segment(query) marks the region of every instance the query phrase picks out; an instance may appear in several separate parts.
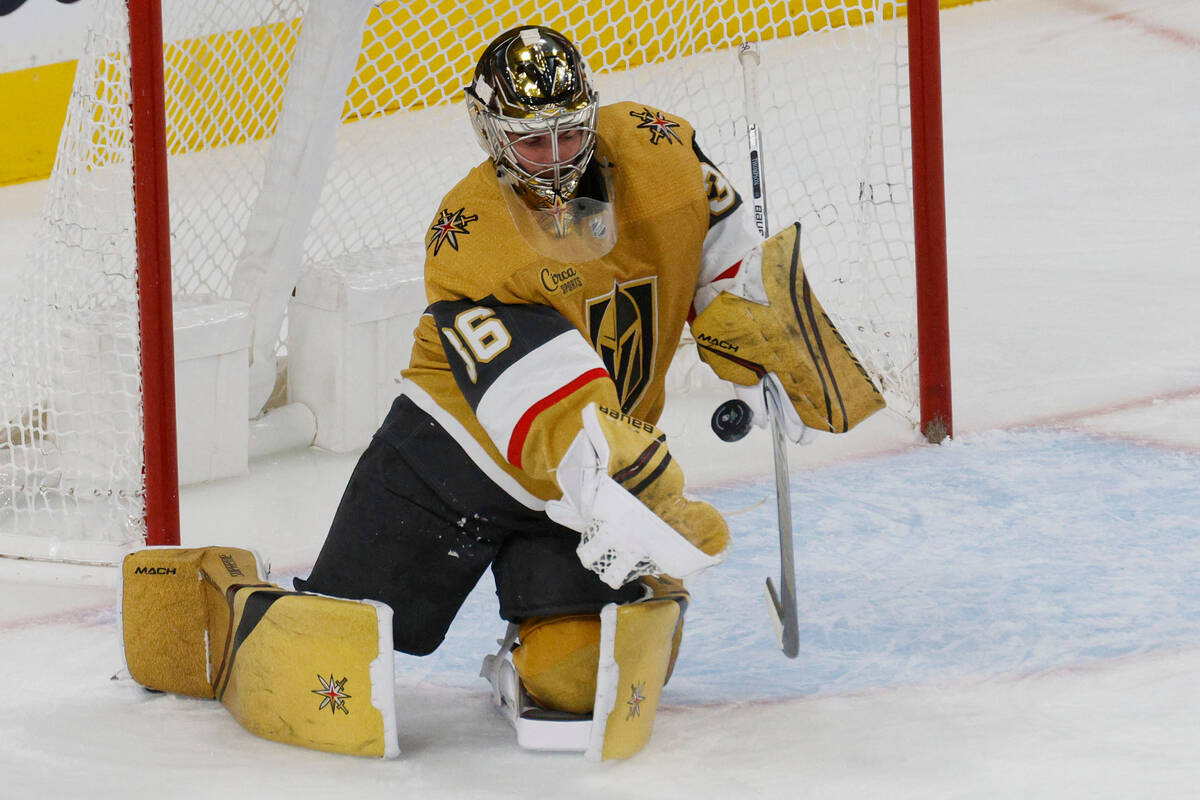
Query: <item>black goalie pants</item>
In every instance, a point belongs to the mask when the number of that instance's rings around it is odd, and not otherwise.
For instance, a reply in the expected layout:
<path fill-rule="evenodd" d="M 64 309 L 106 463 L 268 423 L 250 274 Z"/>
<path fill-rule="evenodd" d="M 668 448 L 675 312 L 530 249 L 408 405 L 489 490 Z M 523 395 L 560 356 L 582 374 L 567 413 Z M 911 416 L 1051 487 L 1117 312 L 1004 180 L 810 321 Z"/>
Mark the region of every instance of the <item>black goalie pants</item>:
<path fill-rule="evenodd" d="M 349 481 L 326 540 L 309 577 L 295 580 L 296 589 L 352 599 L 373 599 L 393 608 L 394 649 L 421 656 L 436 650 L 468 594 L 490 565 L 495 579 L 501 617 L 514 623 L 533 616 L 598 612 L 607 602 L 629 603 L 643 594 L 637 582 L 614 591 L 581 565 L 575 554 L 579 534 L 552 522 L 544 513 L 525 508 L 492 482 L 433 418 L 402 395 L 359 461 Z"/>

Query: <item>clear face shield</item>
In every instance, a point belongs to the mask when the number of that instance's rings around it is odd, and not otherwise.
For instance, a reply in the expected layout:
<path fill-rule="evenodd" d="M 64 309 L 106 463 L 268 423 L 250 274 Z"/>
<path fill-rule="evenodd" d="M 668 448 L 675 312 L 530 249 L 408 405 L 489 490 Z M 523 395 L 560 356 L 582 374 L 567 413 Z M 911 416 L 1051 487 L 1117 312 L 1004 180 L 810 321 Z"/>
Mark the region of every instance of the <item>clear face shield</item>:
<path fill-rule="evenodd" d="M 594 157 L 575 160 L 572 151 L 582 146 L 590 156 L 594 145 L 597 151 L 607 150 L 595 138 L 595 131 L 568 129 L 549 137 L 544 126 L 539 133 L 510 140 L 511 155 L 521 163 L 521 172 L 505 168 L 498 171 L 501 193 L 519 233 L 535 252 L 561 263 L 580 263 L 601 258 L 613 249 L 617 236 L 610 171 L 607 161 L 597 153 Z"/>

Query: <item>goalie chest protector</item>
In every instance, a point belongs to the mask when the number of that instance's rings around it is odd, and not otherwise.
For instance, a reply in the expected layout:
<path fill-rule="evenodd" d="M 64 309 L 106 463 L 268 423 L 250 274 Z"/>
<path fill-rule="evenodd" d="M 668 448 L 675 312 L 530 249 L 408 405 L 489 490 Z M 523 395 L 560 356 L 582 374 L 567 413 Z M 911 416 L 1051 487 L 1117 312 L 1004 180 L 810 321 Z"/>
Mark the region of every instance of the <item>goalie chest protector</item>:
<path fill-rule="evenodd" d="M 535 304 L 551 307 L 563 317 L 604 357 L 612 318 L 618 319 L 619 354 L 604 358 L 625 412 L 652 423 L 659 418 L 665 399 L 664 379 L 692 302 L 699 273 L 702 248 L 709 224 L 709 205 L 691 126 L 681 119 L 639 104 L 621 103 L 601 108 L 598 125 L 600 144 L 596 157 L 610 161 L 617 235 L 615 247 L 600 259 L 570 264 L 556 262 L 534 251 L 521 237 L 506 206 L 490 160 L 476 167 L 444 198 L 427 233 L 425 277 L 427 301 L 481 301 L 504 304 Z M 426 313 L 418 326 L 410 367 L 402 374 L 425 392 L 438 408 L 454 417 L 494 463 L 481 467 L 506 471 L 528 491 L 543 500 L 559 496 L 559 489 L 549 476 L 534 476 L 512 465 L 492 442 L 454 380 L 433 316 Z"/>

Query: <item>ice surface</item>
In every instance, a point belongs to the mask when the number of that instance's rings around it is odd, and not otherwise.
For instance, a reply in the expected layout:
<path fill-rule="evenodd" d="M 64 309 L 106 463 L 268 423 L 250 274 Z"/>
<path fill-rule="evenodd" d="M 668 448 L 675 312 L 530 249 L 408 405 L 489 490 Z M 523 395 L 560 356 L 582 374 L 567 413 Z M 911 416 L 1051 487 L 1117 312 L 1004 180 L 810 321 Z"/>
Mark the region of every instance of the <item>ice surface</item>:
<path fill-rule="evenodd" d="M 251 789 L 259 797 L 688 797 L 1005 798 L 1187 797 L 1200 785 L 1200 694 L 1195 677 L 1200 666 L 1200 335 L 1200 205 L 1195 188 L 1200 158 L 1200 4 L 1175 0 L 992 0 L 942 14 L 952 341 L 958 438 L 945 447 L 920 447 L 902 423 L 881 415 L 843 438 L 825 437 L 792 453 L 801 634 L 801 657 L 789 662 L 773 646 L 761 583 L 777 569 L 768 444 L 760 434 L 723 446 L 706 429 L 711 396 L 676 403 L 663 422 L 696 492 L 728 512 L 735 540 L 726 564 L 694 580 L 684 649 L 648 749 L 629 763 L 595 766 L 575 756 L 522 753 L 477 676 L 478 662 L 503 630 L 487 578 L 473 594 L 439 652 L 425 659 L 398 656 L 397 710 L 403 756 L 386 764 L 305 751 L 254 738 L 217 704 L 146 693 L 123 676 L 112 588 L 75 588 L 10 577 L 0 583 L 0 652 L 10 688 L 0 720 L 0 797 L 216 797 Z M 248 479 L 192 487 L 182 494 L 185 545 L 237 539 L 274 562 L 276 580 L 307 572 L 355 458 L 306 451 L 256 461 Z M 0 193 L 0 231 L 6 260 L 23 251 L 37 190 L 16 186 Z"/>

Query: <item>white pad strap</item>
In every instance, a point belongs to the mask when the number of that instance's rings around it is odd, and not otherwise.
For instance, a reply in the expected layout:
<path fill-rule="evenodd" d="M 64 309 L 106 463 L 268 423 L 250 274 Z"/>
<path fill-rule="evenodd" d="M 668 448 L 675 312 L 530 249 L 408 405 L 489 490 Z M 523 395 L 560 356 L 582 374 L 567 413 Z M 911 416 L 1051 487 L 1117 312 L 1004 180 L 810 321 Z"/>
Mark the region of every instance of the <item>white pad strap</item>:
<path fill-rule="evenodd" d="M 646 575 L 667 574 L 683 578 L 720 563 L 720 558 L 707 555 L 688 541 L 610 477 L 607 467 L 610 453 L 609 445 L 601 427 L 595 404 L 590 404 L 582 411 L 583 427 L 558 465 L 556 477 L 563 494 L 562 499 L 547 502 L 546 511 L 551 519 L 582 534 L 577 554 L 584 565 L 594 572 L 610 587 L 617 588 L 634 579 Z"/>
<path fill-rule="evenodd" d="M 601 637 L 597 673 L 597 687 L 593 710 L 593 720 L 585 756 L 589 760 L 598 762 L 602 760 L 603 748 L 608 718 L 616 703 L 620 673 L 620 668 L 615 659 L 615 642 L 617 622 L 617 605 L 609 603 L 601 611 Z"/>

